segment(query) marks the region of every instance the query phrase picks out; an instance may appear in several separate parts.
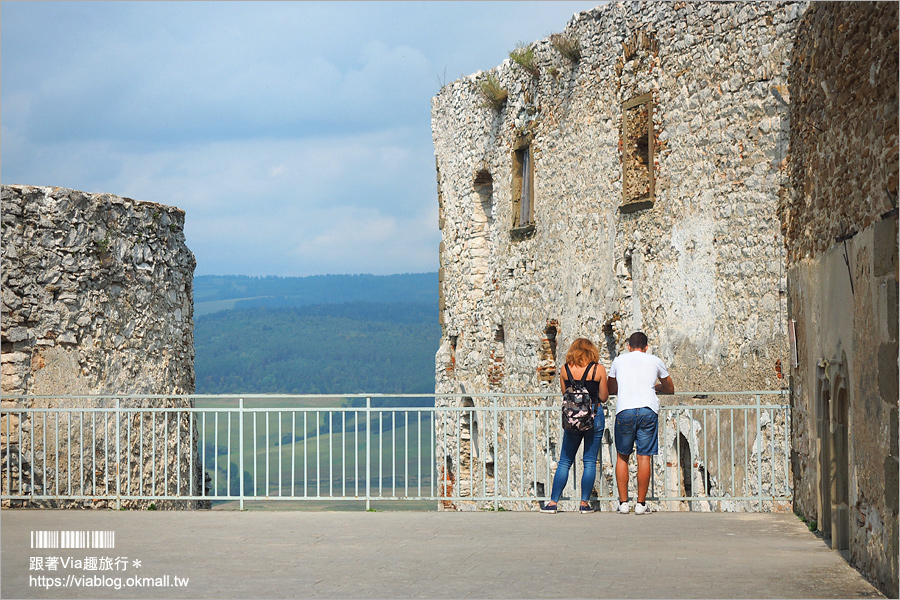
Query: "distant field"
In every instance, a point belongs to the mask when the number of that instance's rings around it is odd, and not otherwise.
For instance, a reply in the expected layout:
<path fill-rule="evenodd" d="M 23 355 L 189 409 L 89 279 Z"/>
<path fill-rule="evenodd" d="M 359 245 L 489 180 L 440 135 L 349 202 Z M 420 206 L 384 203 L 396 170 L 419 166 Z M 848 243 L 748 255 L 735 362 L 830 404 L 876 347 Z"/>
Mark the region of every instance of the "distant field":
<path fill-rule="evenodd" d="M 402 274 L 378 276 L 372 275 L 327 275 L 298 277 L 194 276 L 193 296 L 196 316 L 208 314 L 219 311 L 258 306 L 277 307 L 294 307 L 317 304 L 336 304 L 361 301 L 381 303 L 402 302 L 436 302 L 438 297 L 438 273 Z"/>
<path fill-rule="evenodd" d="M 238 495 L 243 483 L 244 495 L 301 495 L 308 496 L 364 496 L 368 449 L 371 494 L 408 496 L 431 495 L 435 467 L 431 412 L 405 412 L 396 408 L 434 405 L 434 398 L 374 398 L 371 405 L 386 409 L 366 415 L 364 399 L 342 397 L 339 393 L 434 393 L 434 358 L 440 339 L 437 272 L 383 276 L 361 275 L 333 275 L 296 278 L 227 276 L 199 276 L 194 278 L 195 353 L 196 391 L 203 394 L 235 394 L 235 400 L 196 399 L 196 407 L 221 410 L 198 415 L 197 427 L 202 439 L 201 457 L 213 495 Z M 364 510 L 365 501 L 319 500 L 301 501 L 247 501 L 244 507 L 253 510 Z M 373 506 L 378 510 L 435 510 L 436 502 L 406 501 L 379 501 Z M 246 394 L 332 394 L 313 399 L 289 397 L 254 399 Z M 237 397 L 244 397 L 243 440 L 240 432 Z M 216 509 L 226 509 L 236 502 L 216 502 Z"/>
<path fill-rule="evenodd" d="M 291 495 L 292 485 L 296 496 L 363 495 L 365 491 L 366 451 L 366 413 L 364 408 L 331 413 L 344 399 L 316 400 L 319 410 L 298 411 L 284 410 L 298 405 L 297 399 L 277 399 L 265 402 L 272 411 L 245 413 L 243 422 L 244 476 L 244 495 Z M 384 412 L 372 412 L 369 454 L 368 458 L 371 469 L 370 492 L 375 495 L 396 496 L 430 495 L 433 491 L 433 432 L 430 412 L 397 411 L 385 406 Z M 198 416 L 197 426 L 204 442 L 200 458 L 210 478 L 211 487 L 220 495 L 237 494 L 240 486 L 239 464 L 240 424 L 237 412 L 216 412 Z M 199 399 L 196 404 L 202 408 L 212 408 L 213 400 Z M 249 401 L 244 405 L 251 408 L 254 403 Z"/>
<path fill-rule="evenodd" d="M 255 300 L 265 298 L 265 296 L 259 296 L 250 298 L 238 298 L 200 302 L 195 301 L 194 306 L 194 316 L 197 317 L 222 311 L 234 309 L 236 304 L 244 300 Z"/>

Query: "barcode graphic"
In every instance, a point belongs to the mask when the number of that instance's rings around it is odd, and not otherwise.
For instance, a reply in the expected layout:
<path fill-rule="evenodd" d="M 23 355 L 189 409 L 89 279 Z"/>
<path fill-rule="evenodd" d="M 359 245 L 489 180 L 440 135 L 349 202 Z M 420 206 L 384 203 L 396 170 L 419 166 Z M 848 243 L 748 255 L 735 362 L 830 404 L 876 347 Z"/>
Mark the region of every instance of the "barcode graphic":
<path fill-rule="evenodd" d="M 50 549 L 65 548 L 115 548 L 115 536 L 114 531 L 33 531 L 31 533 L 31 548 L 46 548 Z"/>

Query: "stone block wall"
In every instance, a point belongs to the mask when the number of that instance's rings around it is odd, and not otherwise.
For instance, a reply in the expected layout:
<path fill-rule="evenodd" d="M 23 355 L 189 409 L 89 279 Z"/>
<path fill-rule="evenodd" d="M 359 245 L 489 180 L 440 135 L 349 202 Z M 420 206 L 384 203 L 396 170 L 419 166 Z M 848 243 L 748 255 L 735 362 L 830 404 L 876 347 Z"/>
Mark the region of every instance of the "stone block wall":
<path fill-rule="evenodd" d="M 536 74 L 509 60 L 489 73 L 476 73 L 445 86 L 432 102 L 432 128 L 436 156 L 442 239 L 440 257 L 442 343 L 436 357 L 437 391 L 472 393 L 487 390 L 558 393 L 557 373 L 570 342 L 583 335 L 597 342 L 607 368 L 632 331 L 645 330 L 653 351 L 667 363 L 679 390 L 779 389 L 781 368 L 787 354 L 783 239 L 775 207 L 787 181 L 786 160 L 790 127 L 787 82 L 793 35 L 806 3 L 615 2 L 575 16 L 561 35 L 577 42 L 580 56 L 572 61 L 548 38 L 533 43 Z M 516 221 L 517 151 L 527 145 L 533 160 L 533 221 L 524 226 Z M 509 94 L 499 111 L 490 106 L 480 89 L 490 74 Z M 552 326 L 556 351 L 551 360 L 546 341 Z"/>
<path fill-rule="evenodd" d="M 194 391 L 192 278 L 196 260 L 184 243 L 184 212 L 176 208 L 104 194 L 93 194 L 62 188 L 3 185 L 2 194 L 2 390 L 4 407 L 113 407 L 116 401 L 54 400 L 53 395 L 124 394 L 188 394 Z M 114 418 L 83 411 L 61 414 L 62 422 L 40 418 L 22 420 L 13 412 L 0 423 L 4 451 L 3 474 L 4 494 L 22 482 L 50 493 L 93 494 L 131 466 L 131 476 L 145 488 L 170 489 L 176 480 L 193 483 L 197 491 L 203 483 L 198 460 L 191 471 L 188 459 L 197 452 L 197 435 L 185 413 L 152 420 L 148 413 L 130 413 L 119 420 L 121 464 L 114 463 L 116 445 Z M 190 406 L 188 401 L 151 399 L 119 402 L 122 408 Z M 53 501 L 52 506 L 99 505 L 89 500 L 81 502 Z M 81 470 L 69 469 L 65 454 L 70 449 Z M 160 507 L 187 508 L 188 503 L 157 503 Z M 23 395 L 50 396 L 46 399 L 22 399 Z M 160 447 L 155 457 L 148 453 L 154 443 Z M 138 456 L 142 439 L 148 450 Z"/>
<path fill-rule="evenodd" d="M 898 597 L 898 454 L 898 254 L 897 201 L 900 158 L 898 140 L 898 4 L 891 2 L 813 4 L 801 21 L 791 58 L 791 191 L 780 208 L 789 260 L 790 317 L 796 325 L 796 364 L 792 370 L 794 510 L 827 534 L 833 548 L 849 551 L 850 561 L 890 597 Z"/>

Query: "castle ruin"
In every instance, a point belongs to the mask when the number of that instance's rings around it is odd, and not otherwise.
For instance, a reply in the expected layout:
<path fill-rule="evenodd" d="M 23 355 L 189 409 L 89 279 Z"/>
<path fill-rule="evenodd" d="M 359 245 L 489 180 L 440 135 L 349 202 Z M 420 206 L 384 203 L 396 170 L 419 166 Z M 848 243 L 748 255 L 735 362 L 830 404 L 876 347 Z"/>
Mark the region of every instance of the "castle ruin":
<path fill-rule="evenodd" d="M 755 445 L 791 439 L 791 473 L 775 472 L 765 486 L 790 475 L 796 490 L 793 509 L 808 519 L 822 518 L 833 501 L 817 492 L 843 480 L 842 511 L 856 510 L 856 518 L 844 518 L 854 563 L 886 591 L 897 587 L 897 264 L 896 260 L 897 102 L 897 9 L 894 3 L 720 2 L 614 2 L 574 16 L 563 32 L 518 49 L 497 68 L 448 83 L 431 102 L 440 223 L 440 311 L 443 334 L 436 360 L 437 392 L 467 394 L 463 407 L 488 402 L 477 394 L 494 391 L 558 395 L 558 372 L 571 341 L 582 336 L 596 341 L 607 368 L 635 329 L 648 332 L 652 351 L 666 362 L 678 389 L 710 394 L 691 403 L 730 402 L 713 391 L 790 389 L 792 422 L 769 420 L 759 432 L 736 426 L 734 435 Z M 461 483 L 474 472 L 490 473 L 503 448 L 487 438 L 472 442 L 472 452 L 437 457 L 446 481 Z M 844 265 L 843 242 L 856 234 L 848 261 L 860 278 L 856 295 L 832 285 Z M 856 406 L 837 418 L 815 407 L 816 385 Z M 855 421 L 865 442 L 822 442 L 841 426 L 852 433 Z M 844 476 L 835 480 L 825 449 L 844 448 Z M 439 439 L 455 436 L 468 440 L 479 436 L 477 423 L 458 423 L 463 432 L 438 430 Z M 862 352 L 846 375 L 831 377 L 844 353 Z M 510 422 L 491 425 L 504 436 L 534 435 Z M 558 427 L 537 441 L 558 456 Z M 657 472 L 672 460 L 671 440 L 665 439 Z M 544 480 L 519 494 L 540 497 L 551 483 Z M 878 330 L 873 345 L 864 351 L 861 331 Z M 755 479 L 749 469 L 743 476 L 744 493 L 752 493 Z M 596 487 L 609 479 L 611 465 L 604 459 Z M 836 312 L 842 312 L 840 334 L 827 329 Z M 444 508 L 466 509 L 465 502 L 444 502 Z M 702 437 L 684 439 L 694 449 Z M 705 465 L 709 474 L 725 465 Z M 543 464 L 535 473 L 553 473 Z"/>
<path fill-rule="evenodd" d="M 442 343 L 436 359 L 438 392 L 557 392 L 557 370 L 575 337 L 590 337 L 601 347 L 607 368 L 634 329 L 649 332 L 653 351 L 665 360 L 680 391 L 777 390 L 782 386 L 781 367 L 787 356 L 784 249 L 776 208 L 787 182 L 789 124 L 787 80 L 792 35 L 806 4 L 794 3 L 615 3 L 575 16 L 563 33 L 532 44 L 533 65 L 507 60 L 491 73 L 477 73 L 446 86 L 433 101 L 433 133 L 437 164 L 442 240 L 440 258 Z M 504 102 L 489 106 L 486 89 L 493 81 L 509 94 Z M 752 443 L 755 433 L 736 423 L 738 441 Z M 699 442 L 687 431 L 682 436 L 692 446 Z M 611 480 L 611 463 L 604 461 L 605 478 Z M 755 482 L 749 471 L 736 477 Z"/>
<path fill-rule="evenodd" d="M 204 481 L 197 456 L 198 435 L 185 412 L 178 416 L 132 411 L 115 418 L 89 409 L 115 407 L 118 394 L 190 394 L 194 391 L 192 278 L 196 259 L 184 243 L 184 212 L 173 207 L 105 194 L 92 194 L 61 188 L 3 185 L 2 194 L 2 389 L 4 408 L 72 408 L 49 419 L 38 413 L 5 413 L 1 426 L 3 493 L 92 496 L 105 495 L 127 476 L 130 495 L 187 493 L 190 486 L 198 496 Z M 62 507 L 108 506 L 108 501 L 80 500 L 12 500 L 11 505 Z M 124 409 L 189 406 L 189 401 L 173 399 L 122 399 L 117 405 Z M 198 508 L 202 502 L 155 502 L 161 508 Z M 144 506 L 150 502 L 125 500 L 121 506 Z M 110 395 L 106 400 L 77 398 L 88 395 Z M 115 460 L 117 443 L 122 459 L 119 465 Z"/>

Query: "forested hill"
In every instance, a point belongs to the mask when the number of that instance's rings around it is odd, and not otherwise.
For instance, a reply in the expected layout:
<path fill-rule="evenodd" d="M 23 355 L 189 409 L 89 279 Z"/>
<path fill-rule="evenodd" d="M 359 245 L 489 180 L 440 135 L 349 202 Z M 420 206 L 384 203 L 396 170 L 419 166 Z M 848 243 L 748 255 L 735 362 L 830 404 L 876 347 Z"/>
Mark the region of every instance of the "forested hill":
<path fill-rule="evenodd" d="M 260 306 L 273 307 L 354 302 L 436 302 L 438 294 L 438 273 L 426 273 L 383 275 L 327 275 L 303 277 L 195 276 L 193 289 L 195 317 L 219 311 Z"/>
<path fill-rule="evenodd" d="M 367 275 L 296 278 L 203 277 L 195 278 L 195 304 L 198 296 L 220 304 L 216 311 L 195 317 L 196 393 L 294 393 L 298 394 L 383 393 L 434 393 L 434 356 L 440 340 L 436 273 L 379 277 Z M 350 301 L 364 294 L 365 301 Z"/>

